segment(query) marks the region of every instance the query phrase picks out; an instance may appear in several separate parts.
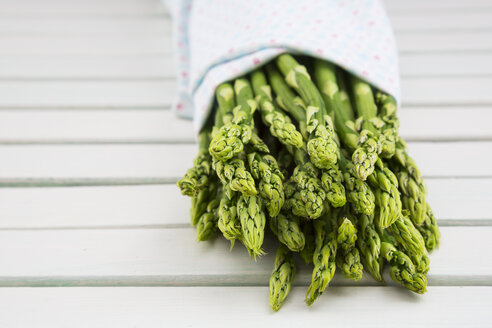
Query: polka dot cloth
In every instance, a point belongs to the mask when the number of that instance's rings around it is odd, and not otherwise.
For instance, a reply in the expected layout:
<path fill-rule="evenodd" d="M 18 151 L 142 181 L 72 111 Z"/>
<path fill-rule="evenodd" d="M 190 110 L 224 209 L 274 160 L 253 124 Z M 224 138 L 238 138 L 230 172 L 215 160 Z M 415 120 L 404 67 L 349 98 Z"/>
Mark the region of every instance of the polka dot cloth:
<path fill-rule="evenodd" d="M 380 0 L 282 0 L 276 1 L 254 0 L 165 0 L 172 13 L 175 54 L 177 65 L 178 96 L 172 109 L 182 117 L 193 118 L 195 131 L 200 129 L 210 112 L 214 97 L 214 90 L 218 84 L 232 79 L 252 70 L 284 52 L 300 53 L 329 60 L 367 80 L 372 84 L 393 95 L 400 102 L 400 86 L 396 46 L 391 26 Z"/>

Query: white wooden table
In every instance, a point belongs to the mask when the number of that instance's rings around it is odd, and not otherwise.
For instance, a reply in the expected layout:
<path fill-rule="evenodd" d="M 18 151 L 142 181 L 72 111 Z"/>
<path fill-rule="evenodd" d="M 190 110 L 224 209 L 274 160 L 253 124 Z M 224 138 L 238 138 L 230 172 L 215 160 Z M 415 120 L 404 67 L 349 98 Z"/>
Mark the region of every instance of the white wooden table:
<path fill-rule="evenodd" d="M 404 105 L 400 112 L 402 133 L 426 178 L 430 200 L 442 228 L 442 246 L 431 258 L 428 294 L 417 296 L 393 286 L 377 286 L 368 277 L 356 284 L 338 277 L 314 306 L 308 308 L 302 303 L 311 272 L 301 268 L 289 300 L 278 314 L 269 312 L 267 284 L 273 261 L 272 245 L 265 245 L 269 254 L 254 263 L 239 246 L 230 253 L 225 240 L 196 244 L 194 230 L 188 226 L 188 199 L 182 197 L 174 184 L 190 165 L 195 152 L 191 123 L 176 119 L 168 109 L 175 90 L 168 13 L 154 0 L 9 0 L 0 1 L 0 327 L 94 327 L 265 326 L 279 323 L 285 327 L 324 324 L 331 327 L 405 327 L 419 324 L 423 327 L 491 327 L 492 319 L 492 1 L 470 0 L 386 0 L 386 4 L 395 29 L 400 52 Z"/>

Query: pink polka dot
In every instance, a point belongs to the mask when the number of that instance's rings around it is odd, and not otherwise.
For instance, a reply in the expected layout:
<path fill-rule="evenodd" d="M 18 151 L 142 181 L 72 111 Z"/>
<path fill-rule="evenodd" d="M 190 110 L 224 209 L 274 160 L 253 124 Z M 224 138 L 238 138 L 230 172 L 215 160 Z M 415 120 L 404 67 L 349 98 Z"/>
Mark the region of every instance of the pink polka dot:
<path fill-rule="evenodd" d="M 317 19 L 314 21 L 318 24 L 322 23 L 322 20 L 318 18 L 319 19 Z"/>
<path fill-rule="evenodd" d="M 231 54 L 235 51 L 234 50 L 233 48 L 229 48 L 228 51 L 229 54 Z"/>
<path fill-rule="evenodd" d="M 178 43 L 178 47 L 182 47 L 183 46 L 183 42 L 179 41 Z"/>
<path fill-rule="evenodd" d="M 187 5 L 186 8 L 187 11 L 190 11 L 191 9 L 191 5 Z"/>
<path fill-rule="evenodd" d="M 181 55 L 180 60 L 184 62 L 187 61 L 187 57 L 186 56 L 182 56 Z"/>
<path fill-rule="evenodd" d="M 249 30 L 251 26 L 249 24 L 244 27 L 246 28 L 244 29 Z"/>
<path fill-rule="evenodd" d="M 358 15 L 359 11 L 358 10 L 354 10 L 353 13 L 353 15 Z"/>
<path fill-rule="evenodd" d="M 183 108 L 183 107 L 182 103 L 178 103 L 176 106 L 177 110 L 182 110 Z"/>
<path fill-rule="evenodd" d="M 316 49 L 316 52 L 319 54 L 323 54 L 323 50 L 321 48 L 317 48 L 319 49 Z"/>
<path fill-rule="evenodd" d="M 183 71 L 181 74 L 182 77 L 185 78 L 189 75 L 188 74 L 186 71 Z"/>
<path fill-rule="evenodd" d="M 260 62 L 261 61 L 257 58 L 253 58 L 253 61 L 254 65 L 258 65 Z"/>
<path fill-rule="evenodd" d="M 369 24 L 370 26 L 374 26 L 375 24 L 375 22 L 374 21 L 370 21 Z"/>
<path fill-rule="evenodd" d="M 332 36 L 331 34 L 332 38 L 338 38 L 338 34 L 332 34 Z"/>
<path fill-rule="evenodd" d="M 362 73 L 364 76 L 368 76 L 370 74 L 368 72 L 364 70 Z"/>
<path fill-rule="evenodd" d="M 287 22 L 287 24 L 285 24 L 289 27 L 292 27 L 293 23 L 291 22 Z"/>
<path fill-rule="evenodd" d="M 379 61 L 380 59 L 381 58 L 377 55 L 376 55 L 372 57 L 374 58 L 374 59 Z"/>
<path fill-rule="evenodd" d="M 277 41 L 275 39 L 271 39 L 270 42 L 270 43 L 274 43 Z"/>

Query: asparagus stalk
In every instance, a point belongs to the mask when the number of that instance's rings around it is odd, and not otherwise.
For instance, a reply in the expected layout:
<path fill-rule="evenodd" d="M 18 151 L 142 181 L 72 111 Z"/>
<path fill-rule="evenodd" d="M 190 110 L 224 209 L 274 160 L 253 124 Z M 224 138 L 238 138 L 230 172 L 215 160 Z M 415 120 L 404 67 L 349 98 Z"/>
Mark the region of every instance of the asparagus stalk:
<path fill-rule="evenodd" d="M 314 75 L 316 83 L 326 106 L 327 111 L 334 119 L 336 130 L 341 140 L 346 147 L 352 151 L 356 149 L 357 147 L 359 136 L 355 129 L 355 126 L 353 112 L 345 90 L 341 90 L 337 79 L 335 66 L 328 62 L 318 59 L 314 60 Z"/>
<path fill-rule="evenodd" d="M 395 145 L 396 149 L 395 154 L 392 159 L 398 165 L 402 168 L 406 170 L 411 177 L 415 180 L 417 184 L 424 186 L 423 179 L 419 170 L 414 160 L 409 155 L 407 149 L 406 143 L 399 137 Z"/>
<path fill-rule="evenodd" d="M 295 276 L 296 268 L 291 252 L 284 245 L 280 245 L 277 251 L 273 271 L 270 280 L 270 305 L 273 311 L 278 311 L 282 305 L 289 293 L 291 288 L 292 282 Z"/>
<path fill-rule="evenodd" d="M 305 238 L 304 234 L 301 229 L 300 224 L 299 218 L 294 216 L 289 213 L 280 213 L 278 216 L 270 218 L 270 228 L 275 235 L 276 235 L 280 242 L 284 244 L 290 250 L 294 252 L 298 252 L 302 251 L 305 245 Z"/>
<path fill-rule="evenodd" d="M 197 225 L 197 241 L 203 241 L 208 240 L 212 238 L 217 230 L 217 209 L 219 205 L 220 199 L 220 193 L 219 191 L 207 205 L 206 212 L 200 216 Z"/>
<path fill-rule="evenodd" d="M 381 245 L 381 241 L 371 217 L 365 214 L 358 215 L 358 223 L 359 231 L 357 241 L 357 246 L 360 252 L 362 262 L 364 267 L 376 281 L 382 281 L 381 272 L 382 268 Z"/>
<path fill-rule="evenodd" d="M 390 265 L 390 275 L 392 279 L 404 287 L 417 293 L 422 294 L 426 292 L 427 280 L 424 274 L 417 272 L 414 265 L 409 257 L 403 252 L 397 249 L 389 236 L 387 232 L 382 231 L 380 235 L 382 241 L 381 246 L 381 253 L 382 255 Z"/>
<path fill-rule="evenodd" d="M 399 187 L 402 204 L 404 209 L 408 210 L 410 217 L 415 225 L 421 225 L 425 218 L 427 208 L 427 204 L 425 200 L 426 194 L 426 190 L 424 185 L 419 183 L 411 176 L 410 176 L 406 170 L 402 169 L 401 171 L 397 172 L 397 176 L 399 183 Z"/>
<path fill-rule="evenodd" d="M 284 190 L 282 181 L 284 177 L 279 168 L 277 162 L 273 156 L 269 155 L 261 154 L 257 152 L 252 152 L 248 154 L 248 160 L 251 172 L 254 178 L 256 178 L 259 182 L 259 187 L 260 195 L 266 202 L 266 208 L 268 209 L 270 216 L 274 217 L 278 215 L 284 203 L 285 199 Z"/>
<path fill-rule="evenodd" d="M 337 165 L 332 165 L 329 167 L 321 170 L 321 179 L 322 185 L 326 193 L 326 198 L 332 207 L 343 207 L 346 203 L 346 197 L 345 188 L 343 182 L 343 176 Z"/>
<path fill-rule="evenodd" d="M 324 168 L 336 163 L 337 159 L 338 148 L 334 138 L 336 138 L 331 119 L 328 115 L 323 115 L 325 111 L 323 100 L 305 67 L 301 65 L 291 56 L 287 54 L 283 54 L 276 58 L 277 65 L 284 76 L 286 81 L 291 87 L 295 89 L 307 105 L 306 112 L 306 124 L 309 135 L 309 139 L 307 143 L 307 149 L 313 164 L 320 168 Z"/>
<path fill-rule="evenodd" d="M 396 240 L 407 251 L 416 254 L 425 254 L 426 252 L 425 244 L 424 240 L 422 236 L 419 232 L 414 226 L 411 221 L 406 215 L 402 214 L 393 224 L 388 227 L 390 231 Z"/>
<path fill-rule="evenodd" d="M 295 152 L 295 159 L 298 165 L 294 170 L 289 182 L 285 185 L 286 203 L 286 208 L 291 210 L 293 214 L 299 216 L 311 219 L 318 219 L 322 214 L 325 208 L 324 202 L 326 198 L 326 194 L 321 185 L 321 182 L 318 178 L 318 169 L 310 162 L 306 158 L 306 153 L 301 149 L 297 149 Z"/>
<path fill-rule="evenodd" d="M 191 221 L 192 226 L 196 226 L 198 223 L 200 218 L 206 211 L 209 203 L 215 196 L 217 192 L 218 188 L 218 184 L 216 180 L 212 180 L 209 184 L 206 189 L 200 190 L 197 196 L 193 197 L 192 198 L 190 213 Z"/>
<path fill-rule="evenodd" d="M 199 141 L 199 151 L 197 156 L 194 160 L 194 164 L 192 168 L 188 169 L 184 177 L 178 182 L 178 186 L 181 190 L 182 194 L 192 197 L 198 195 L 198 192 L 207 186 L 210 176 L 212 172 L 211 167 L 211 157 L 208 151 L 208 147 L 210 142 L 210 132 L 207 128 L 200 132 L 198 139 Z"/>
<path fill-rule="evenodd" d="M 219 229 L 223 235 L 226 239 L 231 241 L 231 248 L 233 247 L 235 239 L 241 239 L 241 223 L 238 216 L 237 209 L 237 203 L 239 196 L 238 194 L 232 191 L 227 192 L 224 192 L 223 191 L 218 210 L 218 221 L 217 225 Z"/>
<path fill-rule="evenodd" d="M 237 210 L 241 225 L 242 242 L 248 250 L 251 256 L 255 258 L 260 255 L 264 254 L 261 248 L 264 240 L 264 230 L 266 222 L 265 214 L 262 207 L 259 197 L 255 196 L 248 196 L 240 195 L 237 205 Z"/>
<path fill-rule="evenodd" d="M 271 88 L 267 83 L 266 77 L 261 69 L 251 73 L 251 80 L 257 99 L 263 121 L 270 129 L 271 134 L 277 138 L 283 144 L 292 146 L 300 149 L 303 145 L 302 135 L 297 130 L 295 126 L 291 122 L 289 117 L 277 108 L 273 101 Z"/>
<path fill-rule="evenodd" d="M 427 203 L 426 205 L 426 213 L 425 218 L 422 225 L 416 227 L 419 231 L 423 237 L 424 241 L 425 241 L 426 249 L 430 252 L 439 246 L 440 236 L 440 231 L 431 208 Z"/>
<path fill-rule="evenodd" d="M 336 218 L 334 218 L 329 215 L 325 215 L 322 219 L 317 220 L 313 223 L 315 234 L 315 243 L 316 247 L 312 259 L 314 266 L 311 283 L 307 290 L 306 299 L 306 303 L 311 306 L 324 291 L 335 274 L 336 266 L 337 242 L 337 231 Z"/>
<path fill-rule="evenodd" d="M 232 190 L 240 192 L 246 195 L 256 195 L 257 193 L 254 180 L 250 172 L 247 171 L 244 162 L 243 158 L 236 158 L 226 161 L 222 161 L 214 157 L 212 164 L 213 169 L 223 184 Z M 225 126 L 231 126 L 233 117 L 232 112 L 235 104 L 233 87 L 227 83 L 219 85 L 216 91 L 216 98 L 218 103 L 218 107 L 214 129 L 212 133 L 212 138 L 215 139 L 220 137 L 221 131 Z"/>
<path fill-rule="evenodd" d="M 337 235 L 338 251 L 336 261 L 337 265 L 342 271 L 345 277 L 357 281 L 362 277 L 363 271 L 363 267 L 360 260 L 360 255 L 358 249 L 354 246 L 357 239 L 357 230 L 353 222 L 349 219 L 347 215 L 338 215 L 338 237 Z"/>
<path fill-rule="evenodd" d="M 391 158 L 395 154 L 396 148 L 396 141 L 398 137 L 398 133 L 399 123 L 398 119 L 396 115 L 397 109 L 396 103 L 393 97 L 381 91 L 376 91 L 376 101 L 378 105 L 379 111 L 379 118 L 384 122 L 384 126 L 382 128 L 382 133 L 384 137 L 382 144 L 382 149 L 381 156 L 384 158 Z"/>
<path fill-rule="evenodd" d="M 366 182 L 359 179 L 357 177 L 355 174 L 354 165 L 346 159 L 344 155 L 341 154 L 339 162 L 341 169 L 342 169 L 348 201 L 353 205 L 355 211 L 359 213 L 369 215 L 373 215 L 375 208 L 375 198 L 374 194 L 369 186 Z"/>
<path fill-rule="evenodd" d="M 307 222 L 302 225 L 302 231 L 305 237 L 305 245 L 303 249 L 301 250 L 300 255 L 306 264 L 309 264 L 313 262 L 313 258 L 316 247 L 315 234 L 313 227 L 313 226 L 314 225 L 309 222 Z"/>
<path fill-rule="evenodd" d="M 402 206 L 398 189 L 398 182 L 396 177 L 391 170 L 386 167 L 380 159 L 378 159 L 373 173 L 369 176 L 368 181 L 373 188 L 376 204 L 378 207 L 378 214 L 376 217 L 376 226 L 382 229 L 384 229 L 392 225 L 401 215 Z"/>
<path fill-rule="evenodd" d="M 209 147 L 209 152 L 215 160 L 225 161 L 232 158 L 243 150 L 245 144 L 249 142 L 251 138 L 253 127 L 252 115 L 255 108 L 252 102 L 242 101 L 234 110 L 234 119 L 220 127 L 214 134 Z M 231 106 L 234 106 L 234 90 L 229 83 L 224 83 L 219 86 L 216 91 L 216 95 L 219 105 L 219 110 L 223 112 L 229 112 L 232 110 Z M 239 81 L 239 85 L 245 85 Z M 243 94 L 249 90 L 244 90 Z M 251 96 L 252 99 L 252 91 Z"/>
<path fill-rule="evenodd" d="M 355 166 L 356 175 L 362 180 L 366 180 L 368 176 L 373 173 L 375 164 L 382 149 L 381 143 L 383 139 L 376 126 L 377 121 L 377 108 L 374 102 L 373 95 L 371 88 L 368 84 L 352 74 L 351 80 L 353 95 L 359 118 L 356 122 L 360 122 L 362 129 L 359 136 L 359 143 L 358 148 L 352 153 L 352 160 Z"/>
<path fill-rule="evenodd" d="M 232 190 L 240 192 L 244 195 L 249 196 L 257 195 L 257 191 L 253 177 L 249 171 L 247 171 L 245 164 L 243 159 L 236 158 L 225 162 L 214 160 L 213 165 L 217 175 L 225 186 L 229 186 Z"/>

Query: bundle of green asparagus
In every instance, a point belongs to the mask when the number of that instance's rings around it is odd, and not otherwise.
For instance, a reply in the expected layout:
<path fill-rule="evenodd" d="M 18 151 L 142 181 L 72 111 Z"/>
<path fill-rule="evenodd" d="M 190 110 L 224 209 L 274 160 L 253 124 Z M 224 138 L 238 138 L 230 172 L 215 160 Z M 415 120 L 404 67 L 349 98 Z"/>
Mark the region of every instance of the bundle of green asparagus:
<path fill-rule="evenodd" d="M 329 62 L 310 58 L 296 58 L 284 53 L 267 65 L 231 83 L 223 83 L 216 90 L 215 113 L 199 134 L 199 152 L 192 167 L 178 183 L 182 193 L 192 198 L 191 223 L 196 227 L 199 242 L 216 236 L 218 231 L 233 244 L 236 240 L 242 243 L 253 259 L 265 253 L 262 248 L 266 229 L 270 229 L 279 246 L 270 280 L 270 305 L 275 312 L 279 309 L 289 293 L 296 271 L 294 252 L 313 268 L 311 283 L 307 290 L 306 301 L 309 306 L 321 295 L 332 279 L 337 267 L 347 279 L 360 280 L 364 268 L 376 281 L 383 281 L 382 268 L 388 264 L 390 277 L 405 288 L 420 294 L 426 291 L 429 262 L 428 253 L 439 246 L 440 233 L 431 209 L 426 200 L 426 189 L 421 175 L 398 132 L 397 105 L 392 97 Z"/>

